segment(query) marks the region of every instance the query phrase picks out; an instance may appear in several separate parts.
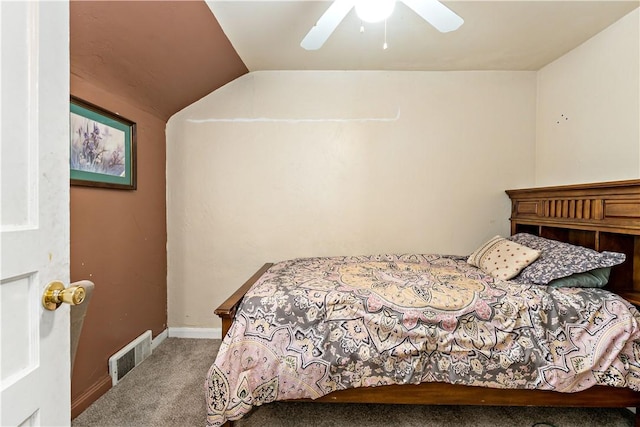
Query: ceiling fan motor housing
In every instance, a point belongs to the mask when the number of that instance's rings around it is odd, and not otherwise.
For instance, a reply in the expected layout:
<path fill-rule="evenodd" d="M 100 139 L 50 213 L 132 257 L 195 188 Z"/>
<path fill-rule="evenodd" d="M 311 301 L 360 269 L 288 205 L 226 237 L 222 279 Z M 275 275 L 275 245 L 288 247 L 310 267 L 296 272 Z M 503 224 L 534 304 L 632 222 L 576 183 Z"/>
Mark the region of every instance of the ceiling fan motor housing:
<path fill-rule="evenodd" d="M 355 4 L 355 11 L 359 18 L 365 22 L 374 23 L 382 21 L 388 18 L 392 13 L 395 6 L 396 0 L 357 0 Z"/>

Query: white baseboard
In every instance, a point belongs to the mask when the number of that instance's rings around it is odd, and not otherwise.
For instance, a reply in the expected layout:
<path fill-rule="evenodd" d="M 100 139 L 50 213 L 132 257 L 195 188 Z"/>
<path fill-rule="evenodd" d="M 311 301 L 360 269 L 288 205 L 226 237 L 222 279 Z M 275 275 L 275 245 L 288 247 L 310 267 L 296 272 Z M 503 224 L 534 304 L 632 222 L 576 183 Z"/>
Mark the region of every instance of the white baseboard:
<path fill-rule="evenodd" d="M 152 340 L 151 345 L 151 349 L 152 351 L 165 340 L 168 336 L 168 329 L 165 329 L 159 334 L 154 338 Z"/>
<path fill-rule="evenodd" d="M 205 328 L 183 327 L 168 327 L 168 337 L 183 338 L 210 339 L 221 339 L 222 336 L 222 332 L 221 328 Z"/>

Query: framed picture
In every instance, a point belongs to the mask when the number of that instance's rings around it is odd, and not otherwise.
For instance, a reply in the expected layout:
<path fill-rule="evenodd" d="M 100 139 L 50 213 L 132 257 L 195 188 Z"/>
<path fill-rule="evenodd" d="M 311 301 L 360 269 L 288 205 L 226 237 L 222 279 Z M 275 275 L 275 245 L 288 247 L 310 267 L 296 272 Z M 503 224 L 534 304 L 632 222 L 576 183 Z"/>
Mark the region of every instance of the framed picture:
<path fill-rule="evenodd" d="M 71 185 L 98 187 L 132 190 L 136 190 L 136 123 L 87 102 L 71 96 L 70 109 L 70 171 Z"/>

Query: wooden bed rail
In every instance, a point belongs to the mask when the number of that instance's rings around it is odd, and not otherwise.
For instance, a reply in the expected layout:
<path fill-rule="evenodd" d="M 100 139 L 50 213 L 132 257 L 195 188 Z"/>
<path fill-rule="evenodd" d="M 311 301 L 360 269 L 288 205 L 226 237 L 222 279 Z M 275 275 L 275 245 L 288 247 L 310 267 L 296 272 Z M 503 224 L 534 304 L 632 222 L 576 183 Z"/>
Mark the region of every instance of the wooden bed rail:
<path fill-rule="evenodd" d="M 222 337 L 226 336 L 227 333 L 231 326 L 237 309 L 245 294 L 253 285 L 274 263 L 265 263 L 260 269 L 215 310 L 214 313 L 220 317 L 222 321 Z"/>

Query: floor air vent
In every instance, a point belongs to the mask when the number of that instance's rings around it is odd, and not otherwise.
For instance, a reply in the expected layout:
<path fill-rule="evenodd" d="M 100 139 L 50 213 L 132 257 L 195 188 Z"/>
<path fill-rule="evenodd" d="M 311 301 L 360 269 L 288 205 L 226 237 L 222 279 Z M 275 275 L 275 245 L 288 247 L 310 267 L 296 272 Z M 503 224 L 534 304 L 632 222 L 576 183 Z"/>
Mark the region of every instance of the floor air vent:
<path fill-rule="evenodd" d="M 112 385 L 114 386 L 129 372 L 151 354 L 151 349 L 152 331 L 148 330 L 127 345 L 109 358 L 109 372 L 112 379 Z"/>

